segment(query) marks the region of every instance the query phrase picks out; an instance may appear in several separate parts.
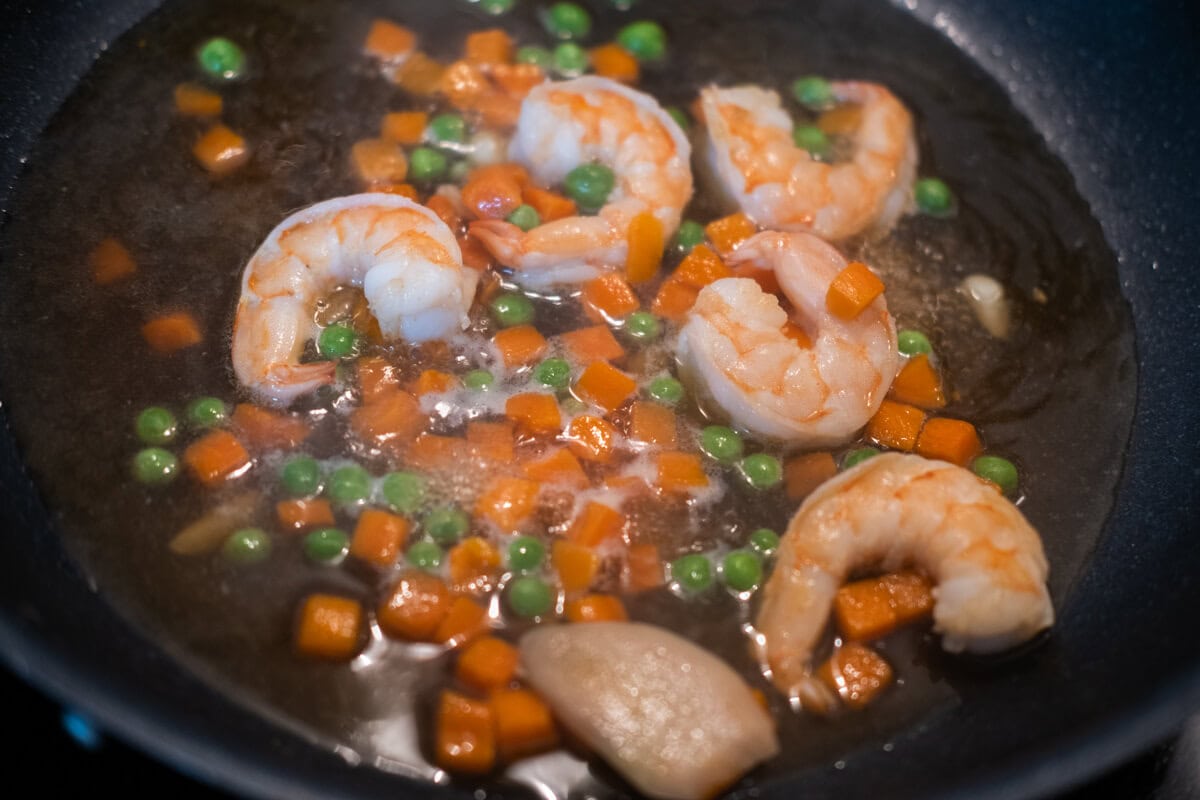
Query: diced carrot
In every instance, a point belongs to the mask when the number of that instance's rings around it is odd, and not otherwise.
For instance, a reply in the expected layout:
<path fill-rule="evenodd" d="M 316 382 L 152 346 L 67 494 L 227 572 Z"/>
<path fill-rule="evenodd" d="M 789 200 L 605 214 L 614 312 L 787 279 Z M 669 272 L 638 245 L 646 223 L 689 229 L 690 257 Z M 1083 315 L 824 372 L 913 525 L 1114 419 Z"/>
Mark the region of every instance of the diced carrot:
<path fill-rule="evenodd" d="M 732 276 L 732 271 L 726 266 L 721 257 L 706 245 L 700 244 L 695 246 L 674 271 L 671 277 L 697 289 L 703 288 L 716 280 Z"/>
<path fill-rule="evenodd" d="M 481 66 L 463 58 L 448 65 L 442 75 L 440 91 L 454 107 L 464 110 L 472 110 L 481 96 L 494 90 Z"/>
<path fill-rule="evenodd" d="M 467 35 L 464 47 L 464 54 L 466 59 L 475 63 L 489 65 L 506 63 L 512 61 L 513 43 L 512 38 L 502 29 L 497 28 L 473 32 Z"/>
<path fill-rule="evenodd" d="M 595 321 L 617 320 L 637 310 L 641 305 L 631 285 L 620 275 L 613 273 L 607 273 L 584 284 L 581 297 L 586 314 Z"/>
<path fill-rule="evenodd" d="M 616 442 L 616 431 L 612 424 L 600 417 L 592 415 L 580 415 L 569 423 L 565 437 L 569 450 L 578 458 L 598 463 L 607 463 L 611 460 Z"/>
<path fill-rule="evenodd" d="M 384 391 L 398 387 L 397 369 L 380 356 L 365 356 L 358 359 L 355 365 L 361 397 L 364 402 L 369 402 L 379 397 Z"/>
<path fill-rule="evenodd" d="M 420 409 L 419 402 L 410 394 L 383 383 L 379 392 L 353 411 L 350 418 L 350 428 L 360 439 L 378 446 L 405 446 L 425 428 L 426 420 Z"/>
<path fill-rule="evenodd" d="M 554 540 L 551 549 L 551 565 L 558 575 L 560 584 L 565 592 L 574 592 L 583 591 L 590 587 L 599 568 L 600 559 L 590 548 L 564 539 Z"/>
<path fill-rule="evenodd" d="M 799 500 L 805 498 L 824 482 L 838 474 L 838 465 L 830 452 L 817 452 L 792 457 L 785 462 L 784 471 L 786 492 L 790 500 Z"/>
<path fill-rule="evenodd" d="M 672 492 L 685 492 L 690 489 L 705 487 L 709 482 L 699 455 L 676 451 L 667 451 L 659 454 L 657 458 L 657 483 L 662 490 Z"/>
<path fill-rule="evenodd" d="M 543 356 L 547 348 L 547 340 L 534 326 L 526 324 L 503 329 L 496 333 L 492 340 L 499 351 L 502 359 L 507 367 L 512 368 L 530 364 Z"/>
<path fill-rule="evenodd" d="M 395 82 L 404 90 L 419 97 L 430 97 L 439 91 L 446 68 L 442 63 L 417 50 L 411 54 L 396 71 L 394 77 Z"/>
<path fill-rule="evenodd" d="M 361 512 L 355 528 L 349 551 L 352 556 L 382 568 L 388 568 L 395 564 L 398 556 L 406 540 L 410 526 L 406 518 L 377 509 L 366 509 Z"/>
<path fill-rule="evenodd" d="M 575 384 L 575 390 L 583 400 L 594 403 L 610 413 L 618 408 L 637 391 L 637 384 L 632 378 L 604 361 L 595 361 L 588 365 L 580 375 Z"/>
<path fill-rule="evenodd" d="M 672 409 L 653 402 L 643 401 L 634 401 L 630 411 L 629 434 L 631 439 L 668 448 L 675 448 L 677 439 L 677 425 L 675 413 Z"/>
<path fill-rule="evenodd" d="M 452 547 L 447 554 L 448 570 L 451 590 L 457 593 L 479 593 L 488 589 L 501 566 L 500 551 L 485 539 L 477 536 L 472 536 L 464 539 Z"/>
<path fill-rule="evenodd" d="M 577 599 L 567 601 L 564 606 L 564 613 L 567 619 L 572 622 L 624 621 L 628 620 L 628 615 L 620 599 L 614 595 L 598 594 L 589 594 Z"/>
<path fill-rule="evenodd" d="M 680 321 L 692 307 L 699 293 L 698 289 L 681 280 L 677 280 L 672 276 L 661 284 L 651 307 L 654 313 L 671 321 Z"/>
<path fill-rule="evenodd" d="M 558 737 L 553 718 L 547 705 L 538 695 L 527 689 L 502 689 L 493 693 L 489 699 L 498 750 L 503 758 L 509 761 L 533 755 L 551 749 L 557 745 Z"/>
<path fill-rule="evenodd" d="M 971 423 L 962 420 L 940 417 L 930 419 L 921 430 L 916 442 L 916 452 L 927 458 L 942 460 L 965 467 L 982 452 L 982 445 L 977 431 Z"/>
<path fill-rule="evenodd" d="M 782 335 L 796 343 L 800 347 L 804 349 L 810 349 L 813 344 L 811 339 L 805 330 L 797 324 L 789 320 L 785 322 L 781 329 Z"/>
<path fill-rule="evenodd" d="M 455 234 L 460 230 L 462 223 L 461 215 L 453 202 L 448 197 L 438 194 L 433 194 L 424 204 L 437 215 Z"/>
<path fill-rule="evenodd" d="M 905 572 L 852 582 L 841 587 L 835 596 L 834 613 L 840 631 L 850 640 L 869 641 L 889 634 L 900 626 L 927 616 L 932 610 L 934 602 L 931 583 L 919 573 Z"/>
<path fill-rule="evenodd" d="M 203 340 L 199 325 L 193 316 L 187 312 L 177 312 L 160 316 L 150 320 L 142 326 L 142 335 L 153 350 L 160 353 L 172 353 L 178 350 L 198 344 Z"/>
<path fill-rule="evenodd" d="M 442 692 L 437 713 L 435 729 L 435 762 L 441 768 L 458 773 L 482 774 L 493 770 L 496 760 L 495 727 L 491 710 L 488 704 L 482 701 L 473 700 L 454 692 L 446 690 Z"/>
<path fill-rule="evenodd" d="M 384 61 L 396 62 L 410 55 L 416 46 L 416 35 L 409 29 L 384 19 L 375 19 L 372 24 L 364 43 L 363 49 L 366 54 Z"/>
<path fill-rule="evenodd" d="M 610 361 L 622 358 L 627 353 L 606 325 L 595 325 L 562 333 L 558 338 L 569 354 L 577 361 L 585 363 L 602 360 Z"/>
<path fill-rule="evenodd" d="M 572 488 L 587 488 L 588 479 L 578 459 L 566 448 L 561 448 L 540 459 L 524 464 L 524 473 L 527 478 L 545 483 L 560 484 Z"/>
<path fill-rule="evenodd" d="M 866 436 L 877 443 L 896 450 L 911 451 L 916 447 L 918 436 L 925 424 L 926 414 L 917 407 L 884 399 L 879 409 L 866 425 Z"/>
<path fill-rule="evenodd" d="M 537 212 L 542 223 L 550 222 L 577 215 L 577 207 L 574 201 L 564 196 L 554 192 L 529 185 L 524 188 L 522 195 L 523 202 L 533 207 Z"/>
<path fill-rule="evenodd" d="M 415 438 L 409 446 L 405 454 L 409 464 L 419 469 L 432 470 L 449 470 L 461 465 L 469 454 L 469 447 L 464 438 L 453 436 L 444 436 L 426 433 L 422 433 Z"/>
<path fill-rule="evenodd" d="M 894 380 L 890 389 L 890 394 L 895 400 L 911 404 L 926 409 L 939 409 L 945 406 L 946 400 L 941 380 L 926 354 L 920 354 L 909 359 Z"/>
<path fill-rule="evenodd" d="M 661 265 L 665 241 L 665 233 L 661 222 L 652 212 L 643 212 L 636 215 L 630 222 L 627 233 L 627 254 L 625 266 L 625 273 L 629 280 L 635 282 L 646 282 L 657 274 Z"/>
<path fill-rule="evenodd" d="M 277 501 L 276 506 L 276 515 L 280 526 L 286 530 L 295 531 L 334 525 L 335 520 L 332 508 L 328 500 L 321 498 L 296 498 Z"/>
<path fill-rule="evenodd" d="M 544 82 L 546 77 L 543 69 L 535 64 L 525 63 L 495 63 L 490 66 L 489 76 L 496 85 L 500 93 L 518 100 L 523 100 L 534 87 Z"/>
<path fill-rule="evenodd" d="M 826 297 L 827 308 L 834 314 L 844 320 L 851 320 L 855 318 L 883 293 L 885 287 L 882 281 L 864 263 L 855 261 L 849 263 L 835 278 L 829 287 Z"/>
<path fill-rule="evenodd" d="M 588 547 L 596 547 L 611 539 L 620 539 L 627 519 L 622 513 L 604 504 L 589 500 L 583 510 L 572 522 L 566 534 L 570 541 Z"/>
<path fill-rule="evenodd" d="M 732 269 L 733 277 L 754 279 L 765 293 L 779 295 L 782 291 L 775 272 L 770 269 L 762 269 L 752 264 L 742 264 Z"/>
<path fill-rule="evenodd" d="M 562 428 L 562 419 L 558 404 L 553 395 L 536 393 L 524 393 L 511 396 L 506 402 L 505 415 L 516 424 L 518 429 L 530 434 L 558 434 Z"/>
<path fill-rule="evenodd" d="M 411 571 L 400 575 L 383 598 L 377 609 L 377 618 L 383 632 L 393 637 L 413 641 L 432 641 L 435 633 L 449 612 L 451 593 L 441 578 L 423 572 Z"/>
<path fill-rule="evenodd" d="M 251 462 L 250 455 L 238 438 L 226 430 L 213 430 L 192 443 L 185 450 L 183 460 L 194 477 L 204 485 L 210 487 L 219 485 L 228 479 L 237 477 L 249 469 Z"/>
<path fill-rule="evenodd" d="M 418 397 L 427 394 L 448 392 L 459 386 L 459 381 L 455 375 L 437 370 L 428 369 L 421 372 L 414 386 L 414 392 Z"/>
<path fill-rule="evenodd" d="M 364 614 L 361 604 L 354 599 L 328 594 L 313 594 L 306 598 L 300 610 L 294 641 L 296 651 L 310 657 L 337 660 L 348 660 L 354 656 L 360 645 L 360 633 L 363 627 Z"/>
<path fill-rule="evenodd" d="M 379 138 L 358 140 L 351 148 L 351 160 L 356 173 L 363 182 L 369 185 L 378 184 L 400 183 L 404 181 L 408 172 L 408 164 L 404 151 L 396 141 Z"/>
<path fill-rule="evenodd" d="M 590 58 L 594 74 L 629 84 L 637 83 L 639 76 L 639 64 L 636 58 L 623 48 L 615 43 L 610 43 L 591 49 Z"/>
<path fill-rule="evenodd" d="M 193 155 L 209 173 L 218 176 L 232 172 L 246 163 L 250 156 L 250 150 L 244 138 L 223 124 L 218 123 L 209 128 L 193 146 Z"/>
<path fill-rule="evenodd" d="M 826 134 L 832 136 L 851 136 L 856 133 L 860 126 L 863 112 L 861 105 L 853 104 L 843 104 L 824 112 L 818 117 L 817 126 Z"/>
<path fill-rule="evenodd" d="M 476 100 L 473 110 L 477 112 L 485 125 L 506 130 L 515 127 L 520 114 L 521 100 L 498 90 L 494 89 L 483 94 Z"/>
<path fill-rule="evenodd" d="M 372 192 L 385 193 L 401 196 L 418 203 L 420 199 L 420 194 L 416 188 L 411 183 L 388 183 L 386 184 L 375 184 L 370 187 Z M 376 331 L 368 331 L 367 336 L 374 342 L 381 342 L 382 338 L 377 329 L 377 322 L 372 317 L 372 321 L 376 326 Z"/>
<path fill-rule="evenodd" d="M 504 532 L 508 533 L 517 532 L 536 510 L 540 484 L 523 478 L 504 476 L 493 477 L 477 500 L 474 510 L 476 516 L 489 520 Z"/>
<path fill-rule="evenodd" d="M 423 140 L 428 121 L 428 113 L 421 111 L 390 112 L 384 116 L 381 125 L 381 138 L 393 141 L 405 145 L 413 145 L 418 144 Z"/>
<path fill-rule="evenodd" d="M 626 553 L 626 570 L 625 583 L 628 590 L 634 592 L 657 588 L 664 583 L 664 568 L 656 545 L 652 543 L 638 543 L 630 546 Z"/>
<path fill-rule="evenodd" d="M 89 254 L 88 259 L 93 281 L 100 285 L 107 285 L 134 274 L 137 268 L 136 263 L 127 248 L 117 239 L 109 237 L 100 241 Z"/>
<path fill-rule="evenodd" d="M 474 456 L 499 464 L 510 465 L 515 459 L 514 426 L 512 422 L 506 421 L 487 422 L 475 420 L 467 423 L 466 438 Z"/>
<path fill-rule="evenodd" d="M 177 112 L 186 116 L 203 117 L 212 117 L 219 116 L 223 109 L 223 103 L 221 95 L 202 86 L 192 83 L 181 83 L 174 88 L 174 101 Z"/>
<path fill-rule="evenodd" d="M 853 709 L 860 709 L 866 706 L 893 681 L 893 673 L 891 667 L 881 656 L 869 648 L 857 643 L 848 643 L 837 650 L 817 671 L 817 677 L 842 698 L 844 704 Z"/>
<path fill-rule="evenodd" d="M 740 212 L 715 220 L 705 226 L 705 232 L 709 241 L 713 243 L 720 254 L 725 257 L 732 252 L 744 241 L 757 232 L 757 225 L 745 213 Z"/>
<path fill-rule="evenodd" d="M 528 181 L 527 174 L 520 168 L 510 164 L 501 164 L 479 167 L 472 172 L 462 190 L 462 199 L 469 212 L 479 219 L 506 219 L 522 202 L 523 188 Z"/>
<path fill-rule="evenodd" d="M 448 611 L 434 633 L 434 641 L 456 647 L 466 643 L 485 632 L 488 628 L 487 608 L 466 596 L 458 596 L 451 601 Z"/>
<path fill-rule="evenodd" d="M 234 429 L 238 431 L 248 446 L 256 450 L 283 449 L 291 449 L 303 442 L 311 432 L 308 422 L 302 417 L 272 411 L 250 403 L 240 403 L 235 408 L 231 416 L 231 423 Z"/>
<path fill-rule="evenodd" d="M 489 635 L 477 638 L 464 648 L 457 661 L 455 675 L 460 682 L 478 691 L 486 692 L 504 688 L 514 681 L 519 660 L 519 653 L 515 647 L 502 639 Z"/>

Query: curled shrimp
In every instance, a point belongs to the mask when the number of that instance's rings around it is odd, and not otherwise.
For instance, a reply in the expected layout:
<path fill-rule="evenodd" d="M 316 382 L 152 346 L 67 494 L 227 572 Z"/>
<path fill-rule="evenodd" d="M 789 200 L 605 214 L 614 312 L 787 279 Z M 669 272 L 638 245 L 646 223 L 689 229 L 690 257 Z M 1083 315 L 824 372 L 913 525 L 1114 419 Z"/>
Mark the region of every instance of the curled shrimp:
<path fill-rule="evenodd" d="M 1053 624 L 1054 613 L 1046 585 L 1048 567 L 1040 537 L 1013 504 L 962 467 L 913 455 L 890 453 L 873 457 L 820 486 L 795 513 L 782 540 L 775 569 L 767 584 L 755 624 L 765 643 L 765 660 L 779 689 L 793 697 L 819 696 L 811 676 L 811 654 L 826 625 L 837 589 L 853 571 L 870 566 L 890 570 L 912 564 L 928 572 L 935 584 L 934 625 L 947 652 L 995 653 L 1024 642 Z"/>
<path fill-rule="evenodd" d="M 826 297 L 831 283 L 847 262 L 833 247 L 814 236 L 802 233 L 763 232 L 744 242 L 728 260 L 732 264 L 750 264 L 773 269 L 783 292 L 794 308 L 792 319 L 773 294 L 765 293 L 753 279 L 723 278 L 702 289 L 681 330 L 677 352 L 684 376 L 736 426 L 766 437 L 814 447 L 838 445 L 853 437 L 879 407 L 899 368 L 895 326 L 882 295 L 852 320 L 843 320 L 827 310 Z"/>
<path fill-rule="evenodd" d="M 339 285 L 360 286 L 384 336 L 419 341 L 440 338 L 466 326 L 477 282 L 477 273 L 464 267 L 456 237 L 432 211 L 398 195 L 367 193 L 323 201 L 291 215 L 271 231 L 247 265 L 233 329 L 232 362 L 239 381 L 263 400 L 283 405 L 334 380 L 334 361 L 299 362 L 306 342 L 320 334 L 313 312 L 318 300 Z"/>
<path fill-rule="evenodd" d="M 605 78 L 587 77 L 561 82 L 540 84 L 523 101 L 515 134 L 510 145 L 510 158 L 528 168 L 535 181 L 546 186 L 560 184 L 573 168 L 595 161 L 612 168 L 616 182 L 607 202 L 595 216 L 574 216 L 547 222 L 526 232 L 503 220 L 474 221 L 470 230 L 502 264 L 515 269 L 515 279 L 531 287 L 580 282 L 626 262 L 628 226 L 636 215 L 649 211 L 661 222 L 666 238 L 674 233 L 693 191 L 689 142 L 679 126 L 651 97 Z"/>
<path fill-rule="evenodd" d="M 709 166 L 727 194 L 762 227 L 778 230 L 808 231 L 828 240 L 840 240 L 871 229 L 887 231 L 909 205 L 918 160 L 910 112 L 886 87 L 867 82 L 833 82 L 832 88 L 837 101 L 858 104 L 862 115 L 852 138 L 853 155 L 847 162 L 823 164 L 793 142 L 793 122 L 781 106 L 778 93 L 757 87 L 707 88 L 701 91 L 701 110 L 707 133 Z"/>

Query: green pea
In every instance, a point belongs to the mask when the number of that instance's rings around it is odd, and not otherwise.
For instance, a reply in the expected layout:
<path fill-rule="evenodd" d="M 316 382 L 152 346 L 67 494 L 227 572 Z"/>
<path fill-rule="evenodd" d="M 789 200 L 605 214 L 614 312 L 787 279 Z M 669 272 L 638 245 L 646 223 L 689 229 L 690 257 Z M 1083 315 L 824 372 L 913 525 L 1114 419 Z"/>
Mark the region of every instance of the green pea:
<path fill-rule="evenodd" d="M 760 528 L 751 533 L 748 541 L 751 548 L 764 557 L 769 557 L 773 555 L 778 548 L 780 540 L 778 534 L 774 531 L 768 528 Z"/>
<path fill-rule="evenodd" d="M 484 12 L 493 16 L 499 16 L 511 11 L 515 4 L 515 0 L 479 0 L 480 7 Z"/>
<path fill-rule="evenodd" d="M 746 457 L 741 461 L 740 470 L 747 481 L 753 488 L 762 490 L 771 488 L 780 483 L 783 477 L 782 465 L 778 458 L 764 453 L 758 453 Z"/>
<path fill-rule="evenodd" d="M 846 470 L 850 469 L 863 461 L 880 454 L 879 450 L 873 447 L 864 447 L 849 451 L 843 458 L 842 463 L 842 469 Z"/>
<path fill-rule="evenodd" d="M 521 617 L 530 618 L 541 616 L 549 612 L 553 608 L 554 596 L 548 584 L 540 578 L 532 576 L 522 576 L 514 579 L 508 586 L 506 594 L 507 602 L 512 611 Z"/>
<path fill-rule="evenodd" d="M 321 473 L 319 463 L 314 459 L 307 456 L 300 456 L 291 459 L 282 468 L 280 474 L 281 481 L 288 494 L 298 497 L 312 496 L 320 492 L 321 486 Z"/>
<path fill-rule="evenodd" d="M 194 427 L 202 429 L 211 428 L 225 421 L 228 415 L 227 408 L 224 402 L 218 398 L 205 396 L 195 399 L 187 406 L 185 414 L 189 423 Z"/>
<path fill-rule="evenodd" d="M 425 516 L 423 525 L 427 533 L 434 541 L 443 546 L 448 546 L 457 542 L 469 529 L 469 518 L 464 512 L 455 507 L 447 507 L 434 510 Z"/>
<path fill-rule="evenodd" d="M 623 329 L 626 335 L 639 342 L 647 343 L 655 340 L 660 336 L 661 328 L 658 318 L 651 313 L 642 311 L 637 311 L 629 315 L 625 320 Z"/>
<path fill-rule="evenodd" d="M 214 37 L 203 44 L 197 52 L 197 59 L 202 69 L 211 76 L 226 80 L 236 79 L 244 73 L 246 59 L 243 50 L 235 43 L 224 37 Z"/>
<path fill-rule="evenodd" d="M 429 138 L 433 141 L 439 143 L 462 143 L 466 141 L 467 135 L 467 126 L 465 120 L 460 116 L 453 114 L 440 114 L 430 121 L 428 127 Z"/>
<path fill-rule="evenodd" d="M 831 155 L 831 143 L 826 134 L 819 128 L 815 126 L 798 126 L 793 131 L 793 139 L 796 146 L 809 152 L 815 159 L 827 160 Z"/>
<path fill-rule="evenodd" d="M 156 447 L 149 447 L 138 452 L 133 459 L 133 474 L 136 480 L 147 485 L 163 485 L 173 480 L 178 472 L 178 462 L 174 454 L 164 449 Z"/>
<path fill-rule="evenodd" d="M 676 234 L 673 247 L 683 253 L 688 253 L 697 245 L 705 242 L 706 234 L 704 228 L 701 224 L 693 220 L 685 220 L 681 224 Z"/>
<path fill-rule="evenodd" d="M 683 399 L 684 389 L 681 383 L 675 378 L 668 376 L 662 376 L 651 381 L 647 389 L 649 396 L 658 402 L 668 405 L 675 405 Z"/>
<path fill-rule="evenodd" d="M 535 311 L 532 301 L 524 295 L 515 293 L 502 293 L 492 300 L 490 308 L 493 317 L 497 323 L 504 327 L 510 327 L 529 323 L 533 320 Z"/>
<path fill-rule="evenodd" d="M 351 327 L 336 322 L 324 328 L 319 335 L 317 345 L 318 352 L 326 358 L 335 359 L 351 357 L 356 353 L 358 342 L 358 335 Z"/>
<path fill-rule="evenodd" d="M 722 562 L 722 576 L 726 584 L 731 588 L 740 592 L 753 590 L 760 585 L 763 575 L 762 564 L 759 556 L 752 552 L 741 550 L 729 553 Z"/>
<path fill-rule="evenodd" d="M 660 59 L 666 54 L 666 34 L 664 30 L 658 23 L 646 20 L 631 23 L 622 28 L 617 34 L 616 41 L 631 54 L 640 61 L 648 61 Z"/>
<path fill-rule="evenodd" d="M 406 556 L 407 562 L 418 569 L 428 572 L 436 571 L 440 567 L 443 556 L 443 551 L 438 545 L 430 541 L 418 541 L 409 547 Z"/>
<path fill-rule="evenodd" d="M 603 207 L 615 185 L 615 175 L 609 167 L 596 163 L 579 165 L 567 174 L 564 183 L 567 194 L 574 200 L 583 211 L 593 213 Z"/>
<path fill-rule="evenodd" d="M 794 81 L 791 88 L 795 98 L 801 105 L 814 110 L 821 110 L 831 107 L 834 103 L 834 96 L 831 84 L 823 78 L 818 76 L 805 76 Z"/>
<path fill-rule="evenodd" d="M 591 30 L 591 17 L 585 9 L 575 3 L 567 2 L 557 2 L 544 12 L 542 19 L 543 24 L 547 31 L 553 36 L 560 39 L 578 39 L 585 38 Z"/>
<path fill-rule="evenodd" d="M 409 176 L 411 180 L 422 183 L 440 180 L 446 174 L 448 163 L 446 155 L 438 150 L 426 147 L 417 147 L 411 153 L 409 159 Z"/>
<path fill-rule="evenodd" d="M 907 356 L 913 356 L 921 354 L 932 354 L 932 347 L 930 341 L 923 333 L 915 330 L 901 330 L 897 336 L 897 344 L 899 352 Z"/>
<path fill-rule="evenodd" d="M 410 514 L 417 510 L 424 499 L 426 490 L 426 481 L 422 476 L 411 472 L 392 472 L 385 476 L 381 483 L 381 493 L 385 502 L 395 510 L 401 513 Z"/>
<path fill-rule="evenodd" d="M 700 447 L 702 451 L 712 458 L 723 463 L 731 463 L 742 455 L 744 445 L 741 436 L 731 429 L 725 426 L 712 425 L 704 427 L 700 434 Z"/>
<path fill-rule="evenodd" d="M 510 568 L 517 571 L 526 572 L 536 570 L 542 565 L 545 554 L 545 548 L 542 542 L 532 536 L 522 535 L 511 540 L 508 549 L 508 560 Z"/>
<path fill-rule="evenodd" d="M 160 445 L 167 444 L 175 438 L 178 428 L 176 419 L 172 413 L 165 408 L 152 406 L 145 409 L 136 417 L 135 428 L 138 438 L 148 445 Z"/>
<path fill-rule="evenodd" d="M 330 497 L 338 504 L 349 505 L 365 501 L 371 493 L 371 475 L 363 468 L 356 465 L 348 465 L 336 469 L 329 477 L 327 490 Z"/>
<path fill-rule="evenodd" d="M 587 70 L 589 63 L 589 57 L 587 51 L 573 42 L 565 42 L 555 47 L 552 56 L 554 70 L 560 75 L 566 77 L 574 77 L 582 74 Z"/>
<path fill-rule="evenodd" d="M 671 575 L 681 588 L 691 593 L 696 593 L 706 590 L 711 586 L 713 578 L 711 560 L 704 554 L 689 554 L 676 559 L 671 565 Z"/>
<path fill-rule="evenodd" d="M 531 205 L 523 204 L 517 208 L 507 217 L 507 221 L 515 225 L 524 231 L 528 231 L 540 225 L 541 221 L 538 212 Z"/>
<path fill-rule="evenodd" d="M 349 538 L 346 533 L 336 528 L 322 528 L 313 531 L 306 536 L 303 542 L 303 548 L 307 557 L 311 560 L 322 563 L 329 563 L 339 561 L 345 556 L 349 549 Z"/>
<path fill-rule="evenodd" d="M 565 388 L 569 385 L 571 377 L 571 365 L 563 358 L 549 358 L 538 364 L 533 373 L 534 379 L 544 385 L 559 389 Z"/>
<path fill-rule="evenodd" d="M 524 63 L 533 64 L 539 67 L 545 71 L 549 71 L 554 65 L 554 55 L 546 48 L 538 46 L 524 46 L 517 49 L 516 58 L 517 63 Z"/>
<path fill-rule="evenodd" d="M 267 533 L 259 528 L 251 527 L 237 530 L 224 541 L 221 550 L 223 556 L 230 561 L 240 564 L 247 564 L 260 562 L 268 556 L 271 550 L 271 541 Z"/>
<path fill-rule="evenodd" d="M 495 377 L 489 370 L 477 369 L 467 372 L 463 377 L 464 386 L 474 391 L 480 391 L 488 389 L 495 382 Z"/>
<path fill-rule="evenodd" d="M 691 122 L 685 111 L 677 106 L 669 106 L 666 110 L 669 115 L 685 133 L 690 129 Z"/>
<path fill-rule="evenodd" d="M 934 216 L 944 216 L 952 212 L 955 204 L 955 198 L 949 187 L 942 181 L 936 178 L 924 178 L 916 181 L 914 188 L 915 199 L 919 209 L 924 213 Z"/>
<path fill-rule="evenodd" d="M 984 455 L 975 459 L 972 464 L 972 470 L 979 476 L 999 486 L 1005 494 L 1011 494 L 1018 488 L 1019 476 L 1016 466 L 1010 461 L 998 456 Z"/>

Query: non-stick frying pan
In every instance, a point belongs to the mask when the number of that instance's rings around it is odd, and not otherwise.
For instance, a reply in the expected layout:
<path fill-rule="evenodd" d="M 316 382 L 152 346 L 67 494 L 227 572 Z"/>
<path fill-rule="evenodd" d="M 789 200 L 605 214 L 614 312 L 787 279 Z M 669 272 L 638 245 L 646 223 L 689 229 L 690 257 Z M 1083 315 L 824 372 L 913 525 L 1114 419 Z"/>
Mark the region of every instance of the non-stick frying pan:
<path fill-rule="evenodd" d="M 816 768 L 762 789 L 775 796 L 1029 797 L 1064 788 L 1160 739 L 1200 704 L 1200 636 L 1195 635 L 1195 615 L 1200 606 L 1200 527 L 1194 520 L 1200 475 L 1192 452 L 1200 435 L 1200 275 L 1195 268 L 1200 229 L 1194 222 L 1200 177 L 1197 15 L 1188 3 L 971 3 L 964 0 L 908 0 L 902 5 L 950 39 L 1001 83 L 1073 175 L 1119 261 L 1120 284 L 1135 319 L 1139 377 L 1136 416 L 1114 507 L 1089 567 L 1061 608 L 1055 640 L 1064 668 L 1048 675 L 1025 669 L 974 697 L 972 703 L 923 723 L 901 759 L 884 752 L 855 754 L 853 769 Z M 422 796 L 429 788 L 352 764 L 245 709 L 187 672 L 107 605 L 60 547 L 53 511 L 46 508 L 24 469 L 17 444 L 5 426 L 0 436 L 0 649 L 9 668 L 48 692 L 91 713 L 109 730 L 193 774 L 246 795 L 291 797 Z M 7 215 L 24 158 L 47 121 L 105 46 L 158 4 L 152 0 L 6 3 L 0 42 L 0 204 Z M 788 3 L 773 3 L 779 14 L 790 13 Z"/>

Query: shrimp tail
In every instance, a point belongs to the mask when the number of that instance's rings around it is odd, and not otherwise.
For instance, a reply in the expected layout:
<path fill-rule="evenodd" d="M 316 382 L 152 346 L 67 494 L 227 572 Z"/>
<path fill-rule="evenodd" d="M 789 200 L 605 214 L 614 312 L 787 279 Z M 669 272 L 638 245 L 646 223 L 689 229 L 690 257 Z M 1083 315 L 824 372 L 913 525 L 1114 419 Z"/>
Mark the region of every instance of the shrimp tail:
<path fill-rule="evenodd" d="M 524 232 L 516 225 L 503 220 L 491 219 L 474 221 L 469 226 L 469 234 L 479 240 L 497 260 L 505 264 L 519 263 L 525 252 L 523 244 Z"/>
<path fill-rule="evenodd" d="M 277 388 L 295 396 L 307 393 L 334 382 L 336 375 L 336 364 L 332 360 L 299 364 L 277 364 L 268 370 L 266 382 L 268 386 Z"/>

